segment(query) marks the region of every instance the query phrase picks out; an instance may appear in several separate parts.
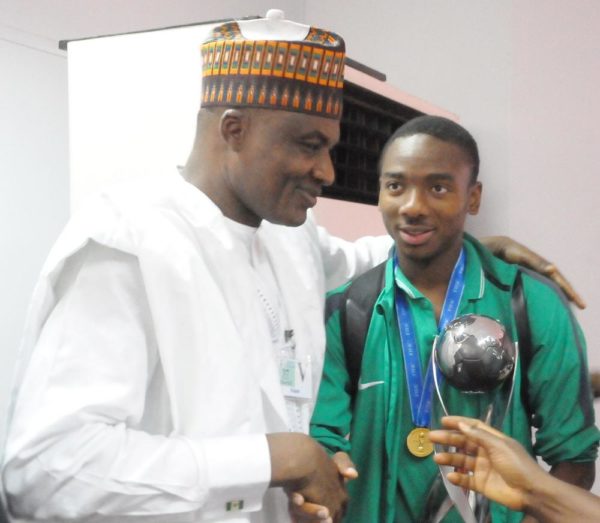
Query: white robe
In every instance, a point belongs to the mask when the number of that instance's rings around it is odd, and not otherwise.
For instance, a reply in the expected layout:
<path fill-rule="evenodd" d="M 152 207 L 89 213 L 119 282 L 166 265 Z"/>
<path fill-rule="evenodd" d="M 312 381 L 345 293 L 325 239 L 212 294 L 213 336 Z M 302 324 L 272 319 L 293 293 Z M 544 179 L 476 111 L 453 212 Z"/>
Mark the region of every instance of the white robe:
<path fill-rule="evenodd" d="M 277 523 L 287 521 L 285 496 L 277 489 L 268 490 L 270 463 L 265 433 L 290 430 L 267 322 L 257 303 L 252 269 L 226 226 L 221 212 L 202 192 L 176 176 L 171 180 L 106 192 L 69 223 L 48 257 L 34 294 L 20 356 L 3 465 L 4 488 L 11 508 L 22 517 L 114 521 L 157 521 L 172 522 L 221 521 Z M 296 229 L 263 222 L 256 233 L 268 255 L 290 323 L 294 329 L 298 354 L 312 359 L 313 399 L 318 389 L 325 346 L 323 320 L 325 292 L 386 258 L 389 238 L 369 238 L 352 244 L 330 236 L 311 219 Z"/>

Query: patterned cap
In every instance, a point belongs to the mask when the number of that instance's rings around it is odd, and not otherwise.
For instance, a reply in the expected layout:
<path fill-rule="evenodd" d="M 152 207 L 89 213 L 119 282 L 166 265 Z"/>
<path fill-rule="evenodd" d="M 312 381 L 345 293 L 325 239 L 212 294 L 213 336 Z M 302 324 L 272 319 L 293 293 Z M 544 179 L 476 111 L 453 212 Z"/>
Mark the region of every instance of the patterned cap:
<path fill-rule="evenodd" d="M 334 33 L 284 20 L 282 11 L 270 10 L 264 19 L 225 23 L 214 28 L 211 34 L 201 47 L 203 63 L 202 76 L 202 107 L 232 106 L 274 109 L 306 113 L 336 119 L 340 118 L 342 107 L 343 73 L 345 53 L 345 44 L 342 38 Z"/>

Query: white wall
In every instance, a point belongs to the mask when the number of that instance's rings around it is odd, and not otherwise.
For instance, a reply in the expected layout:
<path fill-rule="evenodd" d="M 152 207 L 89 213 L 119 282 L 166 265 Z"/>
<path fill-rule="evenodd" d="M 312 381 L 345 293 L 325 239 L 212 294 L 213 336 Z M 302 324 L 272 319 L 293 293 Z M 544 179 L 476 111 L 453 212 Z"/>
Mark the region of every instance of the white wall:
<path fill-rule="evenodd" d="M 540 3 L 531 0 L 518 3 L 512 14 L 512 24 L 514 48 L 511 117 L 509 141 L 510 169 L 509 230 L 558 264 L 582 293 L 588 304 L 588 309 L 578 314 L 587 337 L 589 357 L 592 366 L 600 370 L 600 332 L 597 321 L 600 309 L 600 209 L 597 192 L 600 188 L 597 152 L 600 147 L 600 3 L 595 0 L 579 0 L 567 5 L 560 0 L 546 0 L 540 10 Z"/>
<path fill-rule="evenodd" d="M 4 420 L 5 406 L 11 384 L 16 351 L 21 333 L 27 304 L 43 259 L 68 217 L 68 207 L 67 116 L 66 60 L 49 41 L 11 30 L 9 41 L 1 38 L 9 32 L 0 27 L 0 154 L 0 233 L 1 245 L 0 268 L 0 420 Z"/>
<path fill-rule="evenodd" d="M 195 23 L 211 20 L 258 15 L 264 15 L 268 9 L 274 6 L 272 1 L 264 0 L 169 0 L 0 0 L 0 24 L 57 41 L 102 35 L 114 34 Z M 285 11 L 290 18 L 297 20 L 304 20 L 304 1 L 278 0 L 276 5 Z"/>
<path fill-rule="evenodd" d="M 547 0 L 542 6 L 532 0 L 519 3 L 512 13 L 512 24 L 514 48 L 512 103 L 511 109 L 509 230 L 545 255 L 563 269 L 587 302 L 588 308 L 577 315 L 587 338 L 590 367 L 600 370 L 600 332 L 597 321 L 600 308 L 600 206 L 598 202 L 598 165 L 596 152 L 600 146 L 600 102 L 597 97 L 600 90 L 600 3 L 594 0 L 579 0 L 567 6 L 560 0 Z M 597 423 L 600 418 L 600 400 L 595 402 Z M 600 495 L 600 480 L 596 479 L 594 492 Z M 600 465 L 595 476 L 600 479 Z"/>

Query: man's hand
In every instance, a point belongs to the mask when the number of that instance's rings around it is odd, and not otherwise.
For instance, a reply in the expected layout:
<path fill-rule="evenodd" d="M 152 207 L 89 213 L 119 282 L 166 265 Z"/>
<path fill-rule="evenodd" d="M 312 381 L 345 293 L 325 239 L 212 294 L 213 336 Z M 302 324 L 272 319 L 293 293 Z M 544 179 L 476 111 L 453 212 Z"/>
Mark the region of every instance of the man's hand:
<path fill-rule="evenodd" d="M 328 517 L 329 513 L 326 507 L 305 501 L 304 497 L 295 491 L 290 498 L 290 513 L 296 523 L 307 523 L 315 521 L 323 521 L 327 523 L 331 522 L 331 518 Z M 348 454 L 344 452 L 338 452 L 331 457 L 338 469 L 339 474 L 345 483 L 358 477 L 358 473 Z"/>
<path fill-rule="evenodd" d="M 583 300 L 568 281 L 562 274 L 555 265 L 523 245 L 505 236 L 492 236 L 479 239 L 495 255 L 508 262 L 522 265 L 550 278 L 562 289 L 570 301 L 576 304 L 581 310 L 587 306 Z"/>
<path fill-rule="evenodd" d="M 271 457 L 272 478 L 271 486 L 275 487 L 279 486 L 284 488 L 290 498 L 290 509 L 296 521 L 327 521 L 335 523 L 340 522 L 347 502 L 347 495 L 343 479 L 339 472 L 338 465 L 330 458 L 319 444 L 308 436 L 298 433 L 278 433 L 267 435 Z"/>
<path fill-rule="evenodd" d="M 459 470 L 448 474 L 448 478 L 452 483 L 481 493 L 490 499 L 501 503 L 513 510 L 523 511 L 528 503 L 528 496 L 534 482 L 543 481 L 544 473 L 527 453 L 521 445 L 480 421 L 456 416 L 442 418 L 443 426 L 448 429 L 454 429 L 461 432 L 454 432 L 449 430 L 433 431 L 429 434 L 430 440 L 436 443 L 457 447 L 457 453 L 442 453 L 435 455 L 434 459 L 438 464 L 452 466 Z"/>
<path fill-rule="evenodd" d="M 560 480 L 543 471 L 519 443 L 478 420 L 454 416 L 442 418 L 442 423 L 445 428 L 455 430 L 439 430 L 430 432 L 429 437 L 435 443 L 456 447 L 456 453 L 440 453 L 433 458 L 438 464 L 456 467 L 457 471 L 448 474 L 448 478 L 452 483 L 481 493 L 490 499 L 503 504 L 514 510 L 527 512 L 524 522 L 562 523 L 566 522 L 593 523 L 600 521 L 600 498 L 579 487 Z M 578 471 L 587 478 L 584 468 Z M 563 475 L 566 470 L 559 470 Z M 574 473 L 570 469 L 569 476 Z"/>
<path fill-rule="evenodd" d="M 332 458 L 337 467 L 339 473 L 345 483 L 358 477 L 358 473 L 356 469 L 354 464 L 347 453 L 343 452 L 337 452 Z"/>

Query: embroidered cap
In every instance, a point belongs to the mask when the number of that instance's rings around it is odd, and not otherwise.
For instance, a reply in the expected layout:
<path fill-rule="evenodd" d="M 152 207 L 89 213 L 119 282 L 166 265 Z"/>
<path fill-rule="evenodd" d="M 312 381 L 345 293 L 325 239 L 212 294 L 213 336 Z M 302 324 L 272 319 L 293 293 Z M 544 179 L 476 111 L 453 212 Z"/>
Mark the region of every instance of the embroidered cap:
<path fill-rule="evenodd" d="M 264 19 L 228 22 L 215 27 L 211 34 L 201 47 L 203 64 L 202 73 L 202 107 L 233 106 L 275 109 L 300 112 L 338 119 L 342 109 L 343 72 L 345 53 L 345 44 L 342 38 L 335 33 L 285 20 L 281 10 L 270 10 Z"/>

